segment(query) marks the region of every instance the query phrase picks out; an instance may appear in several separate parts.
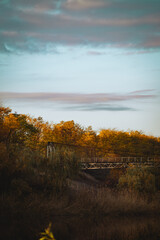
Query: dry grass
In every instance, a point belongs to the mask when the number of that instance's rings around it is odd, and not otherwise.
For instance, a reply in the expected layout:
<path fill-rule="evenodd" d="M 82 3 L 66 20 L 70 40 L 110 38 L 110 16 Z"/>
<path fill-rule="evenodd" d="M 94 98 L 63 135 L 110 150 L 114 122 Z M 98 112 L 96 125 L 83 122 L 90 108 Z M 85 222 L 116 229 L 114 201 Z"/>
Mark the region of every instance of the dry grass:
<path fill-rule="evenodd" d="M 90 240 L 120 240 L 152 240 L 159 239 L 158 236 L 159 236 L 160 228 L 159 219 L 138 217 L 138 218 L 133 217 L 127 218 L 129 217 L 107 217 L 95 219 L 86 217 L 84 218 L 74 217 L 70 218 L 62 217 L 56 217 L 52 219 L 53 223 L 53 231 L 56 239 L 64 240 L 68 239 L 73 240 L 79 240 L 83 239 Z"/>
<path fill-rule="evenodd" d="M 72 191 L 74 191 L 74 200 L 68 207 L 68 213 L 74 214 L 78 214 L 83 215 L 83 214 L 92 215 L 127 215 L 125 216 L 132 215 L 147 215 L 160 214 L 160 203 L 157 197 L 151 200 L 149 197 L 143 196 L 133 192 L 121 191 L 114 191 L 107 188 L 100 188 L 83 184 L 77 182 L 77 185 L 74 181 L 74 186 L 72 183 Z"/>
<path fill-rule="evenodd" d="M 5 240 L 13 239 L 17 239 L 17 236 L 21 236 L 21 239 L 38 239 L 38 233 L 42 231 L 52 219 L 66 217 L 72 217 L 89 219 L 101 219 L 104 217 L 119 217 L 126 216 L 124 217 L 147 216 L 152 216 L 160 214 L 160 209 L 158 200 L 153 200 L 150 202 L 143 197 L 126 192 L 114 192 L 106 188 L 98 188 L 94 186 L 88 186 L 86 184 L 76 185 L 76 190 L 72 188 L 67 189 L 62 193 L 58 195 L 53 193 L 49 195 L 45 195 L 45 193 L 40 194 L 40 192 L 36 193 L 32 193 L 22 199 L 17 199 L 15 196 L 8 194 L 1 195 L 0 199 L 1 225 L 1 235 Z M 103 237 L 110 233 L 111 237 L 116 233 L 109 228 L 107 234 L 104 226 L 96 227 L 92 228 L 93 234 Z M 127 236 L 128 232 L 126 229 L 121 233 Z M 120 238 L 112 238 L 116 240 Z M 129 240 L 133 238 L 125 238 Z"/>

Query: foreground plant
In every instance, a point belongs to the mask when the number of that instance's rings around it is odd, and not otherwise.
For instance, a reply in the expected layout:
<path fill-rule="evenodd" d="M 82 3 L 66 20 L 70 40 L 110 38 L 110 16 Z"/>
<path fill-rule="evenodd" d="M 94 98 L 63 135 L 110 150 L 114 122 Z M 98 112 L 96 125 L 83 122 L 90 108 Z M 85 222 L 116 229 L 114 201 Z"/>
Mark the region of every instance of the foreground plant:
<path fill-rule="evenodd" d="M 38 240 L 56 240 L 54 237 L 54 236 L 51 230 L 51 222 L 47 228 L 46 228 L 44 232 L 41 233 L 42 237 Z"/>

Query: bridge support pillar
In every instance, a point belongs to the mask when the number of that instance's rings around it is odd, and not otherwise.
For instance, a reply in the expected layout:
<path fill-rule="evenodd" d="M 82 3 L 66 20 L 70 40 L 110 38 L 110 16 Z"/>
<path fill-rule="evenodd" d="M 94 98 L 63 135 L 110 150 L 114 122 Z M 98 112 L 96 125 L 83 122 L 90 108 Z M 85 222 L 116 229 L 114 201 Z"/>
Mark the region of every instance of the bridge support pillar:
<path fill-rule="evenodd" d="M 55 151 L 55 147 L 53 143 L 52 142 L 48 142 L 47 147 L 47 156 L 46 156 L 51 162 L 53 159 Z"/>

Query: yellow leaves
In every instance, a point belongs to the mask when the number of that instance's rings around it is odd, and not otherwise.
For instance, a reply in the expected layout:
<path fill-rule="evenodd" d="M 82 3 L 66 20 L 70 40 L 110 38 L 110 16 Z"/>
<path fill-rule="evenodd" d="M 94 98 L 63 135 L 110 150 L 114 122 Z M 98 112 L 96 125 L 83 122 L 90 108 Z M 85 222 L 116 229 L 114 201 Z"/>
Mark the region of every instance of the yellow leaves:
<path fill-rule="evenodd" d="M 0 107 L 0 140 L 4 142 L 7 138 L 9 142 L 22 142 L 28 147 L 35 149 L 44 151 L 47 142 L 53 142 L 69 144 L 74 145 L 78 145 L 86 147 L 94 148 L 96 152 L 97 156 L 101 156 L 103 157 L 111 155 L 114 156 L 137 156 L 141 157 L 150 156 L 160 156 L 160 138 L 156 138 L 151 136 L 145 136 L 142 132 L 134 131 L 127 132 L 119 131 L 115 129 L 103 129 L 97 134 L 90 126 L 85 129 L 78 124 L 73 121 L 62 121 L 57 124 L 49 124 L 48 122 L 44 122 L 41 117 L 37 118 L 33 118 L 27 115 L 17 114 L 13 114 L 9 108 Z"/>
<path fill-rule="evenodd" d="M 3 120 L 5 116 L 7 116 L 11 111 L 11 109 L 7 107 L 7 108 L 0 106 L 0 120 Z"/>
<path fill-rule="evenodd" d="M 42 237 L 38 240 L 56 240 L 54 237 L 53 233 L 51 231 L 51 222 L 47 228 L 46 228 L 44 232 L 41 233 Z"/>
<path fill-rule="evenodd" d="M 14 114 L 10 114 L 4 118 L 4 126 L 5 126 L 10 129 L 17 129 L 19 126 L 19 122 L 17 120 L 17 116 L 16 118 Z"/>
<path fill-rule="evenodd" d="M 76 144 L 79 139 L 81 136 L 83 132 L 83 131 L 78 124 L 75 124 L 73 120 L 71 121 L 63 122 L 63 121 L 58 124 L 54 125 L 54 127 L 53 131 L 54 137 L 56 142 L 74 144 Z"/>
<path fill-rule="evenodd" d="M 9 115 L 5 115 L 0 123 L 0 138 L 4 140 L 8 139 L 10 136 L 11 138 L 11 136 L 15 130 L 19 128 L 19 122 L 17 120 L 16 116 L 13 114 L 7 114 Z"/>
<path fill-rule="evenodd" d="M 80 140 L 79 139 L 79 144 L 82 146 L 86 146 L 89 147 L 87 146 L 94 147 L 96 144 L 96 134 L 91 132 L 85 132 L 82 136 Z"/>

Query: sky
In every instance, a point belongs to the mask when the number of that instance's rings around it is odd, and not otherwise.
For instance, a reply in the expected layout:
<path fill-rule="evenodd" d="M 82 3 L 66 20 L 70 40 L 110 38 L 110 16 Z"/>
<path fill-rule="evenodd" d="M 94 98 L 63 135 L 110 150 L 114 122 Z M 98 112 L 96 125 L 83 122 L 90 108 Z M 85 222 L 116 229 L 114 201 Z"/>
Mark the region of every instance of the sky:
<path fill-rule="evenodd" d="M 72 120 L 84 127 L 91 125 L 94 130 L 113 128 L 124 131 L 137 130 L 149 135 L 160 136 L 160 0 L 154 0 L 30 0 L 0 0 L 0 103 L 5 106 L 9 106 L 14 112 L 29 114 L 33 117 L 42 116 L 44 120 L 55 123 Z"/>

